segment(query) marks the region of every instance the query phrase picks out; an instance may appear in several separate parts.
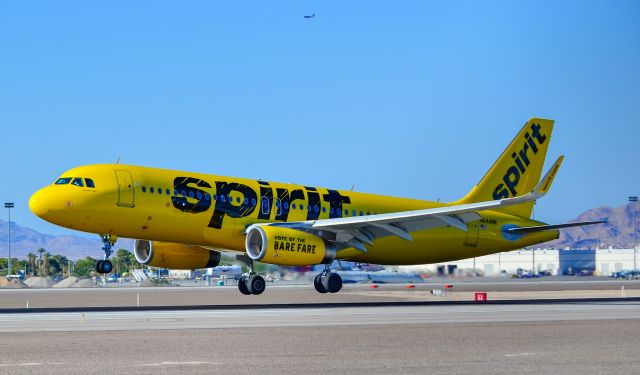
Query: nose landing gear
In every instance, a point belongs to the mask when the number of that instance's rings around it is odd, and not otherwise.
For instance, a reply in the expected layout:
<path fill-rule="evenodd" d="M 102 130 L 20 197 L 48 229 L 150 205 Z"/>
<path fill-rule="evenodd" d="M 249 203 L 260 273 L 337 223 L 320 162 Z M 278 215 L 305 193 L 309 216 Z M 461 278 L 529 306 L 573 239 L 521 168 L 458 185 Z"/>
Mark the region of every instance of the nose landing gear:
<path fill-rule="evenodd" d="M 117 237 L 109 234 L 105 235 L 100 235 L 103 245 L 102 249 L 105 253 L 104 260 L 99 260 L 96 264 L 96 271 L 101 274 L 110 273 L 113 268 L 112 262 L 108 259 L 111 255 L 113 253 L 112 248 L 116 241 L 117 241 Z"/>

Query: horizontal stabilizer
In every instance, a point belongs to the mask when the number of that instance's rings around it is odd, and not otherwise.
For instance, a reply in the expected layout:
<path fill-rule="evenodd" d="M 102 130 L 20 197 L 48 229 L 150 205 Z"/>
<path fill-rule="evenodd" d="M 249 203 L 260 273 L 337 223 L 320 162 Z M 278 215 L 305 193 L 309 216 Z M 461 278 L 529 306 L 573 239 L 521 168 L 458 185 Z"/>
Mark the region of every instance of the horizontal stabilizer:
<path fill-rule="evenodd" d="M 507 232 L 513 234 L 524 234 L 542 231 L 552 230 L 565 228 L 572 227 L 589 225 L 606 223 L 606 221 L 589 221 L 587 222 L 580 222 L 570 223 L 551 225 L 546 225 L 526 227 L 522 227 L 512 228 L 506 229 Z"/>

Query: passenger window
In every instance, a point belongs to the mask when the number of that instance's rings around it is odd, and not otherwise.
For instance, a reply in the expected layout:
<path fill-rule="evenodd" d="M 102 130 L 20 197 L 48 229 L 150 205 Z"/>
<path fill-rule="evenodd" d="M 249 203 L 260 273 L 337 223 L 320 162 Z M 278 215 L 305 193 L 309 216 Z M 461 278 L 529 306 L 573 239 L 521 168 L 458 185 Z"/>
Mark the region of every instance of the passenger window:
<path fill-rule="evenodd" d="M 194 198 L 194 194 L 193 191 L 190 191 L 189 193 L 189 197 L 193 199 Z"/>
<path fill-rule="evenodd" d="M 197 199 L 200 200 L 202 199 L 202 194 L 201 192 L 197 192 Z"/>
<path fill-rule="evenodd" d="M 294 203 L 290 206 L 292 206 L 292 209 L 296 209 L 296 204 Z"/>
<path fill-rule="evenodd" d="M 352 210 L 352 216 L 356 216 L 356 211 L 354 210 Z"/>
<path fill-rule="evenodd" d="M 59 178 L 55 183 L 57 185 L 64 185 L 69 184 L 72 179 L 73 178 L 67 177 L 63 178 Z"/>
<path fill-rule="evenodd" d="M 240 197 L 236 197 L 236 202 L 239 203 L 240 203 L 241 200 Z"/>
<path fill-rule="evenodd" d="M 158 188 L 158 190 L 157 188 L 158 194 L 162 194 L 163 192 L 162 188 Z"/>
<path fill-rule="evenodd" d="M 73 178 L 73 180 L 71 182 L 72 185 L 75 185 L 80 187 L 84 187 L 84 182 L 83 184 L 82 178 L 81 178 L 75 177 L 77 178 Z"/>
<path fill-rule="evenodd" d="M 348 216 L 349 214 L 349 212 L 346 208 L 344 211 L 344 216 Z"/>
<path fill-rule="evenodd" d="M 330 207 L 330 214 L 333 215 L 334 213 L 335 212 L 333 207 Z"/>
<path fill-rule="evenodd" d="M 326 213 L 326 207 L 322 207 L 322 212 L 325 213 Z"/>
<path fill-rule="evenodd" d="M 187 195 L 185 190 L 182 190 L 181 193 L 182 196 L 185 197 L 187 196 L 185 195 Z"/>
<path fill-rule="evenodd" d="M 143 193 L 146 192 L 146 186 L 142 186 L 142 191 Z"/>
<path fill-rule="evenodd" d="M 204 198 L 205 196 L 205 200 L 209 201 L 210 199 L 210 195 L 207 193 L 205 193 Z"/>
<path fill-rule="evenodd" d="M 150 187 L 149 190 L 150 193 L 154 193 L 154 188 L 152 187 Z"/>
<path fill-rule="evenodd" d="M 277 198 L 276 201 L 276 214 L 279 215 L 281 214 L 281 203 L 280 199 Z"/>
<path fill-rule="evenodd" d="M 341 216 L 342 212 L 343 211 L 339 208 L 338 207 L 337 211 L 336 211 L 338 216 Z"/>
<path fill-rule="evenodd" d="M 303 210 L 304 209 L 304 205 L 302 204 L 300 204 L 300 209 Z"/>
<path fill-rule="evenodd" d="M 252 206 L 256 206 L 257 201 L 256 200 L 255 198 L 252 198 L 251 202 Z"/>
<path fill-rule="evenodd" d="M 248 198 L 245 197 L 244 200 L 244 204 L 247 205 L 248 205 L 248 201 L 249 203 Z"/>
<path fill-rule="evenodd" d="M 288 202 L 284 202 L 284 206 L 283 204 L 285 210 L 288 210 L 289 206 L 289 203 Z"/>
<path fill-rule="evenodd" d="M 95 188 L 95 185 L 93 180 L 88 178 L 85 178 L 85 183 L 88 188 Z"/>
<path fill-rule="evenodd" d="M 170 189 L 166 189 L 166 195 L 170 195 Z"/>
<path fill-rule="evenodd" d="M 266 215 L 268 215 L 270 211 L 270 207 L 269 200 L 267 197 L 262 197 L 261 204 L 261 212 Z"/>
<path fill-rule="evenodd" d="M 226 200 L 226 196 L 222 195 L 221 194 L 220 198 L 222 202 L 225 202 Z"/>
<path fill-rule="evenodd" d="M 314 206 L 314 212 L 317 213 L 319 212 L 319 210 L 318 206 Z"/>
<path fill-rule="evenodd" d="M 359 214 L 361 216 L 363 216 L 363 211 L 360 211 Z"/>

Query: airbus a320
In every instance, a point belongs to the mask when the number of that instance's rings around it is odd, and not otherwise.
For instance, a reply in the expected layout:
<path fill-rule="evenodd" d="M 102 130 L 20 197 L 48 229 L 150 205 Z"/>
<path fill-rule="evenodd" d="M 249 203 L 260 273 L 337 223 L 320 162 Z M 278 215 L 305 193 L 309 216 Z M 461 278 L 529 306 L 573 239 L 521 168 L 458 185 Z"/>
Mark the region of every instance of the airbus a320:
<path fill-rule="evenodd" d="M 120 164 L 83 165 L 64 172 L 54 183 L 39 190 L 30 198 L 29 205 L 32 212 L 46 221 L 76 230 L 98 234 L 103 242 L 104 258 L 96 262 L 97 273 L 110 273 L 112 248 L 118 237 L 135 238 L 134 253 L 137 261 L 150 266 L 177 269 L 209 268 L 218 265 L 222 251 L 236 252 L 250 267 L 238 284 L 240 292 L 247 295 L 263 293 L 266 286 L 264 278 L 254 272 L 254 262 L 288 266 L 325 265 L 325 269 L 314 278 L 315 289 L 321 293 L 336 293 L 342 288 L 342 279 L 328 267 L 336 259 L 387 265 L 424 264 L 457 260 L 517 249 L 559 238 L 559 228 L 595 223 L 589 222 L 549 225 L 531 218 L 533 203 L 547 193 L 563 159 L 559 157 L 544 176 L 540 179 L 554 124 L 552 120 L 533 118 L 528 121 L 476 186 L 460 200 L 446 203 L 368 194 L 342 190 Z"/>

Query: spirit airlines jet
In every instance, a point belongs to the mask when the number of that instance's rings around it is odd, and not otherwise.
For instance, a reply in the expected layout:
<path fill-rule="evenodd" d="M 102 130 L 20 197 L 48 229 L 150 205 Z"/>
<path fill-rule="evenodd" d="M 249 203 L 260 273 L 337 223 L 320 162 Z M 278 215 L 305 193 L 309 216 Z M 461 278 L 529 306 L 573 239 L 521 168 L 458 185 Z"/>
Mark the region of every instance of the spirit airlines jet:
<path fill-rule="evenodd" d="M 287 266 L 302 266 L 325 264 L 325 270 L 315 277 L 314 286 L 319 293 L 335 293 L 343 287 L 341 277 L 328 267 L 334 259 L 380 264 L 407 265 L 451 261 L 516 249 L 558 238 L 560 228 L 595 223 L 589 222 L 549 225 L 530 218 L 534 202 L 547 193 L 563 159 L 559 157 L 541 180 L 540 178 L 553 127 L 553 120 L 530 119 L 477 185 L 462 199 L 449 203 L 443 203 L 257 180 L 117 164 L 90 165 L 78 167 L 65 172 L 52 185 L 44 187 L 31 197 L 29 203 L 32 212 L 47 221 L 68 228 L 101 235 L 105 256 L 96 265 L 98 273 L 109 273 L 113 267 L 109 259 L 117 237 L 136 238 L 134 252 L 138 262 L 151 266 L 179 269 L 212 268 L 219 263 L 221 250 L 239 252 L 238 258 L 248 263 L 250 272 L 239 281 L 239 289 L 244 294 L 261 294 L 265 288 L 264 279 L 253 271 L 253 262 L 259 262 Z"/>

